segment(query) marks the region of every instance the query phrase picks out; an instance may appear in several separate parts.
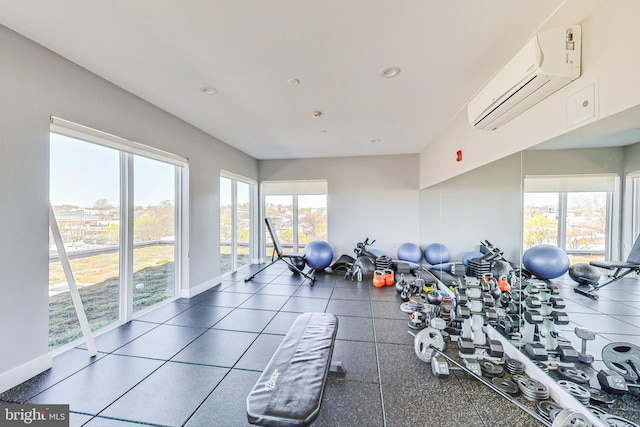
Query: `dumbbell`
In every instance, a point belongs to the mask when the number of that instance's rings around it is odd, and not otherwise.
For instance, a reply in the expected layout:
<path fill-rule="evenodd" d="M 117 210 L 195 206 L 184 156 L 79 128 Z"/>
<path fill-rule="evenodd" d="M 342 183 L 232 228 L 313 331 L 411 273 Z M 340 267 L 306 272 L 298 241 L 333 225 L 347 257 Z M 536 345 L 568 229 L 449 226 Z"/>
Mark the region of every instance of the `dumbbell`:
<path fill-rule="evenodd" d="M 534 342 L 525 344 L 524 350 L 529 358 L 535 361 L 547 361 L 549 354 L 559 357 L 562 362 L 575 362 L 579 360 L 577 351 L 569 344 L 559 344 L 555 350 L 547 350 L 544 345 L 538 342 Z"/>
<path fill-rule="evenodd" d="M 640 384 L 628 383 L 624 378 L 616 372 L 612 370 L 606 369 L 598 371 L 597 378 L 603 391 L 605 391 L 611 394 L 615 394 L 619 395 L 628 392 L 630 387 L 635 388 L 640 390 Z"/>
<path fill-rule="evenodd" d="M 594 362 L 594 356 L 586 352 L 587 341 L 594 340 L 595 338 L 595 333 L 592 331 L 585 328 L 579 327 L 575 327 L 574 331 L 577 337 L 581 339 L 581 350 L 578 354 L 578 360 L 583 363 L 590 364 Z"/>
<path fill-rule="evenodd" d="M 451 367 L 445 358 L 437 354 L 434 354 L 431 361 L 432 374 L 437 378 L 446 378 L 450 375 L 450 371 L 460 371 L 464 372 L 469 376 L 468 372 L 463 369 L 456 367 Z M 466 369 L 470 371 L 479 376 L 481 376 L 482 372 L 480 363 L 478 361 L 470 359 L 463 359 Z"/>
<path fill-rule="evenodd" d="M 523 317 L 526 323 L 533 324 L 538 324 L 542 323 L 546 319 L 552 320 L 554 324 L 559 325 L 566 325 L 570 323 L 569 316 L 564 312 L 554 310 L 547 315 L 542 315 L 539 311 L 535 310 L 527 310 L 523 313 Z"/>
<path fill-rule="evenodd" d="M 519 317 L 515 314 L 507 314 L 504 316 L 500 316 L 498 320 L 498 326 L 503 330 L 505 334 L 509 335 L 518 331 L 519 329 Z"/>
<path fill-rule="evenodd" d="M 484 346 L 476 345 L 471 339 L 462 337 L 460 336 L 458 339 L 458 346 L 460 353 L 465 354 L 474 354 L 476 349 L 484 349 L 490 357 L 501 358 L 504 356 L 504 349 L 500 341 L 496 340 L 488 340 L 489 346 Z"/>
<path fill-rule="evenodd" d="M 533 309 L 537 309 L 543 306 L 550 306 L 556 309 L 556 308 L 561 309 L 566 307 L 566 304 L 563 298 L 554 296 L 550 296 L 546 301 L 541 299 L 538 297 L 529 297 L 525 298 L 524 303 L 528 308 Z"/>

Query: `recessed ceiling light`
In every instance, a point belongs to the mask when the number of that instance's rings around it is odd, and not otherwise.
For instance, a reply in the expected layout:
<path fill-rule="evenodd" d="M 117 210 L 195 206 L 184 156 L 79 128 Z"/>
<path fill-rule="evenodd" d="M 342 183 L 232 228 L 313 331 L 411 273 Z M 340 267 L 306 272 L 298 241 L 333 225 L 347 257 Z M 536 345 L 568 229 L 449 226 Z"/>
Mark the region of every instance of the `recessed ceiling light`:
<path fill-rule="evenodd" d="M 376 144 L 380 143 L 383 141 L 380 139 L 373 139 L 369 142 Z"/>
<path fill-rule="evenodd" d="M 301 82 L 296 78 L 289 78 L 288 80 L 288 84 L 294 86 L 298 85 Z"/>
<path fill-rule="evenodd" d="M 394 67 L 390 67 L 385 69 L 380 72 L 381 76 L 385 78 L 391 78 L 397 76 L 400 72 L 401 71 L 399 67 L 395 66 Z"/>
<path fill-rule="evenodd" d="M 217 94 L 218 92 L 218 90 L 216 88 L 208 86 L 203 86 L 205 87 L 201 87 L 201 91 L 206 94 Z"/>

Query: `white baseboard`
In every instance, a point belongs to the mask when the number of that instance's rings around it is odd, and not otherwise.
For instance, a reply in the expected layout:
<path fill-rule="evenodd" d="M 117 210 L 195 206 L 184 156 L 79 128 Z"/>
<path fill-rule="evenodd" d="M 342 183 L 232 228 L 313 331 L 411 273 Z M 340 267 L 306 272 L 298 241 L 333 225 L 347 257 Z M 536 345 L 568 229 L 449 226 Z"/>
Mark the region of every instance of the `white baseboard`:
<path fill-rule="evenodd" d="M 196 286 L 191 288 L 181 290 L 180 296 L 183 298 L 190 298 L 199 294 L 221 283 L 221 278 L 219 275 L 218 277 L 211 279 Z"/>
<path fill-rule="evenodd" d="M 20 384 L 46 370 L 52 367 L 52 356 L 48 353 L 0 374 L 0 393 L 4 392 Z"/>

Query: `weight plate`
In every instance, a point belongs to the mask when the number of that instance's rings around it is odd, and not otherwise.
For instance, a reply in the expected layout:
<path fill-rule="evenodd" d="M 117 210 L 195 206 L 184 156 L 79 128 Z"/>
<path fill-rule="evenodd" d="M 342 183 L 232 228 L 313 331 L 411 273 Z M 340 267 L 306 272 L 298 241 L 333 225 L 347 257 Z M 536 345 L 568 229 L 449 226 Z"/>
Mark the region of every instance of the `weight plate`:
<path fill-rule="evenodd" d="M 582 371 L 578 369 L 569 368 L 564 366 L 559 366 L 556 371 L 558 375 L 562 378 L 573 382 L 579 384 L 588 384 L 590 381 L 589 376 Z"/>
<path fill-rule="evenodd" d="M 590 397 L 591 402 L 604 405 L 611 405 L 616 402 L 616 397 L 611 394 L 596 388 L 590 387 L 589 391 L 591 394 L 591 399 Z"/>
<path fill-rule="evenodd" d="M 410 301 L 406 301 L 408 302 L 403 302 L 400 306 L 400 310 L 405 313 L 409 314 L 422 309 L 425 306 L 418 306 Z"/>
<path fill-rule="evenodd" d="M 510 395 L 517 395 L 519 391 L 518 385 L 514 382 L 510 380 L 497 377 L 492 378 L 492 384 L 501 390 Z"/>
<path fill-rule="evenodd" d="M 556 417 L 564 408 L 559 407 L 557 408 L 552 408 L 549 412 L 549 417 L 550 421 L 554 421 Z"/>
<path fill-rule="evenodd" d="M 549 391 L 548 387 L 544 384 L 532 378 L 522 376 L 517 379 L 517 383 L 522 394 L 527 400 L 534 401 L 547 400 L 549 397 Z"/>
<path fill-rule="evenodd" d="M 553 401 L 549 400 L 545 400 L 537 403 L 536 408 L 539 414 L 551 421 L 551 417 L 550 414 L 552 410 L 557 409 L 559 413 L 559 411 L 563 409 L 562 407 Z"/>
<path fill-rule="evenodd" d="M 503 375 L 504 369 L 500 366 L 493 363 L 489 361 L 484 361 L 480 363 L 481 369 L 483 375 L 489 378 L 499 377 Z"/>
<path fill-rule="evenodd" d="M 525 367 L 524 363 L 518 360 L 509 358 L 505 360 L 505 367 L 508 372 L 513 375 L 520 375 L 524 373 Z"/>
<path fill-rule="evenodd" d="M 617 416 L 610 414 L 600 415 L 600 419 L 604 422 L 606 426 L 617 427 L 640 427 L 639 425 L 627 419 Z"/>
<path fill-rule="evenodd" d="M 552 427 L 571 427 L 575 426 L 592 427 L 592 424 L 588 420 L 585 415 L 573 409 L 566 408 L 559 412 L 553 420 Z"/>
<path fill-rule="evenodd" d="M 425 328 L 416 334 L 414 340 L 414 350 L 419 359 L 430 364 L 432 356 L 435 352 L 432 346 L 440 350 L 444 350 L 445 344 L 444 339 L 439 330 L 432 328 Z"/>
<path fill-rule="evenodd" d="M 596 406 L 590 405 L 588 405 L 587 408 L 593 415 L 599 418 L 603 415 L 608 415 L 608 413 L 602 409 Z"/>
<path fill-rule="evenodd" d="M 556 382 L 566 391 L 574 397 L 579 401 L 585 405 L 588 405 L 591 395 L 588 389 L 576 383 L 566 380 L 560 380 Z"/>
<path fill-rule="evenodd" d="M 539 361 L 534 361 L 534 364 L 538 367 L 545 373 L 549 373 L 549 369 L 548 365 Z"/>
<path fill-rule="evenodd" d="M 627 342 L 613 342 L 606 345 L 602 350 L 602 359 L 607 367 L 615 371 L 625 378 L 625 380 L 632 382 L 638 381 L 640 374 L 640 347 L 634 344 Z"/>

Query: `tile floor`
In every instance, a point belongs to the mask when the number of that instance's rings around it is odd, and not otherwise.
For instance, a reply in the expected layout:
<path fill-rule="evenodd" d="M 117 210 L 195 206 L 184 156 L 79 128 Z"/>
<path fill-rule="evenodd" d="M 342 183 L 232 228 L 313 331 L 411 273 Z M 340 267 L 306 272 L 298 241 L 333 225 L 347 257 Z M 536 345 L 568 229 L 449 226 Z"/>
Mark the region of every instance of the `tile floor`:
<path fill-rule="evenodd" d="M 429 367 L 415 356 L 412 337 L 407 333 L 407 316 L 398 309 L 400 301 L 393 287 L 375 289 L 367 282 L 344 281 L 341 275 L 319 272 L 314 287 L 304 284 L 281 263 L 277 263 L 246 284 L 243 279 L 248 272 L 238 273 L 208 291 L 189 299 L 179 299 L 97 338 L 98 355 L 91 359 L 82 345 L 53 358 L 53 368 L 0 395 L 0 402 L 23 403 L 70 404 L 72 426 L 247 426 L 245 404 L 246 396 L 297 315 L 306 311 L 334 312 L 340 319 L 333 359 L 344 362 L 348 374 L 330 376 L 316 426 L 537 426 L 541 424 L 481 384 L 456 371 L 446 380 L 433 378 Z M 588 348 L 599 359 L 599 348 L 611 341 L 623 340 L 640 344 L 640 286 L 636 279 L 627 279 L 600 291 L 598 302 L 572 292 L 572 283 L 559 282 L 572 323 L 565 328 L 565 336 L 576 341 L 572 328 L 577 324 L 594 329 L 598 335 Z M 617 411 L 617 415 L 640 421 L 640 407 L 636 398 Z"/>

